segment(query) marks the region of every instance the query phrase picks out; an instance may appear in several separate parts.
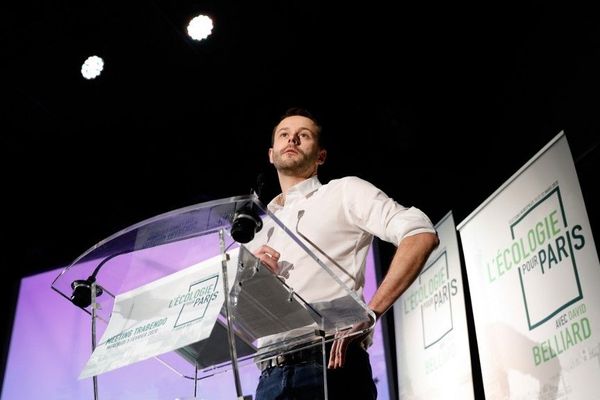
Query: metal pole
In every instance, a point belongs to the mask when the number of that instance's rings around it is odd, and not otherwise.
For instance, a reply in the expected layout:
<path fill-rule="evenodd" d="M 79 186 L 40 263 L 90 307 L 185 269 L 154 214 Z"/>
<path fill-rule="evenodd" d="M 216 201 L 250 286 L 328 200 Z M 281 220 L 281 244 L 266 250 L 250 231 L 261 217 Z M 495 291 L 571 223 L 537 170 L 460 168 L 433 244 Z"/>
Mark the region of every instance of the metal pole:
<path fill-rule="evenodd" d="M 92 336 L 91 341 L 92 339 L 92 354 L 96 347 L 96 320 L 97 316 L 96 289 L 96 283 L 92 281 L 91 288 L 91 309 L 92 327 L 91 331 Z M 98 384 L 97 377 L 95 374 L 92 378 L 93 380 L 94 400 L 98 400 Z"/>
<path fill-rule="evenodd" d="M 323 384 L 324 396 L 324 400 L 328 400 L 329 399 L 328 392 L 328 387 L 327 370 L 328 372 L 327 363 L 327 358 L 326 337 L 324 333 L 321 340 L 322 357 L 323 367 Z M 321 327 L 324 327 L 324 320 L 322 317 L 321 322 Z"/>
<path fill-rule="evenodd" d="M 228 337 L 230 356 L 232 361 L 234 378 L 235 382 L 237 398 L 239 399 L 243 399 L 242 390 L 238 367 L 237 354 L 234 338 L 234 333 L 232 325 L 232 318 L 230 310 L 231 305 L 230 302 L 227 266 L 228 257 L 225 251 L 224 231 L 222 228 L 219 232 L 219 236 L 220 248 L 222 256 L 222 261 L 223 281 L 225 301 L 224 303 L 228 329 Z"/>
<path fill-rule="evenodd" d="M 194 399 L 198 398 L 197 397 L 198 379 L 198 364 L 196 360 L 195 365 L 194 384 Z"/>

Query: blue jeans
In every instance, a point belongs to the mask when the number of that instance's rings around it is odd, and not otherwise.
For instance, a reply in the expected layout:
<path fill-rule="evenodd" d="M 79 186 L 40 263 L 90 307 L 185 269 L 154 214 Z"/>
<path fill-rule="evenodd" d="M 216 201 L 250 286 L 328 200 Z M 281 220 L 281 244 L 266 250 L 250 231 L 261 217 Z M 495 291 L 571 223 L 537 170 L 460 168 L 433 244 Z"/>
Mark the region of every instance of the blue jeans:
<path fill-rule="evenodd" d="M 270 368 L 263 371 L 260 377 L 255 397 L 256 400 L 316 400 L 324 398 L 323 389 L 323 368 L 322 363 L 315 361 L 310 361 Z M 374 400 L 377 396 L 377 391 L 373 379 L 368 353 L 358 346 L 349 346 L 345 366 L 341 368 L 327 370 L 328 391 L 328 398 L 332 400 L 349 399 Z"/>

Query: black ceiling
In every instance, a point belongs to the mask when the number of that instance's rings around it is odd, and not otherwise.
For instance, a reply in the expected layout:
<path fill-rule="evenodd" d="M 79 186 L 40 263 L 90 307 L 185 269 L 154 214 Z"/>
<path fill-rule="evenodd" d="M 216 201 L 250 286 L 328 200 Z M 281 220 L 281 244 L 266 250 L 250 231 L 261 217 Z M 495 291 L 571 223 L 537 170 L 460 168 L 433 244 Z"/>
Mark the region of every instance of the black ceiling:
<path fill-rule="evenodd" d="M 600 28 L 595 14 L 572 2 L 547 1 L 338 3 L 311 0 L 262 2 L 151 0 L 114 2 L 82 1 L 32 1 L 3 4 L 2 65 L 2 195 L 8 220 L 3 229 L 3 268 L 14 278 L 52 269 L 70 262 L 94 243 L 129 225 L 162 212 L 214 198 L 248 193 L 258 173 L 269 168 L 266 157 L 272 125 L 288 106 L 305 105 L 323 118 L 329 145 L 329 159 L 322 171 L 323 180 L 351 174 L 371 180 L 401 203 L 421 207 L 435 222 L 452 209 L 458 223 L 562 129 L 566 131 L 592 217 L 598 219 L 590 200 L 598 169 L 600 62 Z M 195 42 L 185 34 L 186 23 L 199 12 L 214 18 L 214 33 L 205 41 Z M 105 70 L 97 80 L 86 81 L 79 72 L 82 62 L 93 53 L 105 58 Z"/>

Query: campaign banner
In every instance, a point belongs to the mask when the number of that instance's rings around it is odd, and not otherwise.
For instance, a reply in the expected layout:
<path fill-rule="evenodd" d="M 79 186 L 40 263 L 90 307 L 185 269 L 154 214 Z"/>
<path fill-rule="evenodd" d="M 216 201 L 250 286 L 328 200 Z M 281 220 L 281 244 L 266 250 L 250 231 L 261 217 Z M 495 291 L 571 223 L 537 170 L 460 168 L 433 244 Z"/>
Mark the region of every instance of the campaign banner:
<path fill-rule="evenodd" d="M 459 250 L 454 220 L 451 211 L 436 225 L 440 243 L 437 249 L 432 253 L 418 277 L 393 306 L 398 367 L 399 394 L 401 399 L 474 399 L 469 344 Z"/>
<path fill-rule="evenodd" d="M 600 265 L 574 164 L 565 135 L 561 132 L 476 210 L 459 225 L 471 295 L 483 381 L 486 399 L 596 399 L 600 389 L 600 272 Z"/>
<path fill-rule="evenodd" d="M 102 337 L 80 375 L 80 379 L 98 375 L 121 367 L 175 350 L 185 346 L 208 338 L 215 324 L 224 302 L 222 266 L 223 255 L 218 255 L 140 287 L 116 296 L 110 321 Z M 239 247 L 228 253 L 227 269 L 229 287 L 233 283 L 237 269 Z"/>

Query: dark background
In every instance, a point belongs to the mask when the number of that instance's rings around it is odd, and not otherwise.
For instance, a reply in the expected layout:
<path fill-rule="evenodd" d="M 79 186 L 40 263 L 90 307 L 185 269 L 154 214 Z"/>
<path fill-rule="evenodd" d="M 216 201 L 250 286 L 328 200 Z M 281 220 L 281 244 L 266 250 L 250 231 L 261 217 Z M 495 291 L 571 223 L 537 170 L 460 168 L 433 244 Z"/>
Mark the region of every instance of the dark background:
<path fill-rule="evenodd" d="M 153 0 L 118 2 L 66 1 L 22 1 L 2 5 L 2 97 L 0 137 L 3 205 L 6 223 L 2 224 L 2 365 L 6 359 L 19 278 L 67 265 L 92 245 L 123 228 L 160 213 L 207 200 L 249 193 L 259 172 L 271 170 L 267 160 L 271 129 L 288 106 L 305 106 L 322 118 L 330 156 L 320 175 L 322 181 L 353 174 L 373 182 L 402 204 L 420 207 L 435 222 L 452 210 L 457 224 L 563 129 L 572 150 L 593 229 L 598 231 L 597 182 L 599 150 L 600 27 L 593 11 L 576 2 L 523 1 L 461 2 L 332 3 L 312 0 L 276 2 L 192 1 Z M 203 42 L 192 41 L 184 31 L 191 17 L 202 13 L 214 18 L 213 34 Z M 104 57 L 105 69 L 99 78 L 89 81 L 80 76 L 81 64 L 90 54 Z"/>

